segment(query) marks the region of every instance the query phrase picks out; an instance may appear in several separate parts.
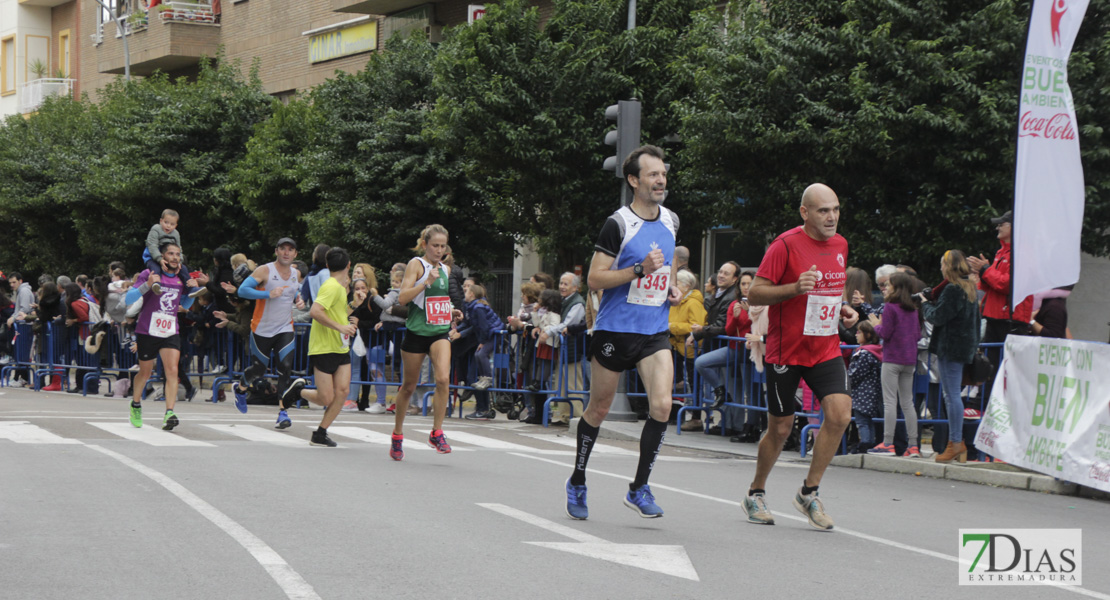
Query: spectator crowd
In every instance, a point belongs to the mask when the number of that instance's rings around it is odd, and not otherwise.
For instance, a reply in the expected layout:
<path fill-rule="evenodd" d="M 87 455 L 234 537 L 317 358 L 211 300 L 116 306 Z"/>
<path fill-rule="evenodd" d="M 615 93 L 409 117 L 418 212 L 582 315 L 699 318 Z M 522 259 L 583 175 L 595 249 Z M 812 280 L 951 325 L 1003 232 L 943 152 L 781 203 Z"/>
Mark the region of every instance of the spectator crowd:
<path fill-rule="evenodd" d="M 852 451 L 921 457 L 922 422 L 933 422 L 932 441 L 937 461 L 965 460 L 972 450 L 964 442 L 990 392 L 990 377 L 975 376 L 977 364 L 999 365 L 1001 343 L 1009 333 L 1068 338 L 1066 301 L 1070 289 L 1056 289 L 1022 300 L 1012 312 L 1008 308 L 1011 212 L 992 219 L 1000 245 L 992 260 L 953 249 L 938 258 L 943 279 L 931 287 L 906 265 L 881 265 L 873 274 L 849 266 L 842 302 L 855 309 L 859 322 L 838 328 L 851 385 L 854 422 L 850 435 Z M 466 277 L 448 249 L 451 305 L 463 315 L 451 324 L 453 401 L 476 400 L 467 420 L 490 420 L 501 414 L 540 424 L 550 399 L 549 421 L 560 424 L 581 413 L 590 379 L 589 344 L 601 293 L 584 289 L 580 275 L 568 271 L 557 278 L 539 271 L 520 286 L 521 305 L 513 314 L 498 315 L 489 302 L 490 290 L 475 276 Z M 0 364 L 6 367 L 4 385 L 34 386 L 34 373 L 49 364 L 41 390 L 81 393 L 84 374 L 95 368 L 115 376 L 105 395 L 125 398 L 134 375 L 134 327 L 141 303 L 127 305 L 126 296 L 135 281 L 166 268 L 158 249 L 168 242 L 181 246 L 176 213 L 168 209 L 150 230 L 142 259 L 145 271 L 128 271 L 125 261 L 112 262 L 102 274 L 41 275 L 32 283 L 17 269 L 7 270 L 0 285 Z M 676 404 L 670 417 L 682 431 L 730 435 L 735 443 L 756 443 L 766 425 L 765 412 L 759 409 L 762 364 L 758 346 L 767 316 L 746 297 L 756 275 L 730 259 L 702 281 L 689 265 L 690 251 L 676 247 L 671 275 L 681 297 L 670 309 L 670 342 L 675 364 L 674 395 Z M 204 377 L 245 371 L 242 355 L 258 300 L 239 297 L 240 284 L 272 257 L 254 258 L 219 247 L 187 271 L 193 304 L 178 311 L 178 326 L 189 347 L 183 348 L 177 372 L 187 400 L 193 399 Z M 354 264 L 348 297 L 357 331 L 350 346 L 353 384 L 343 410 L 390 413 L 399 379 L 400 337 L 408 307 L 397 302 L 405 263 L 379 270 L 367 263 Z M 330 273 L 325 260 L 330 247 L 316 245 L 309 262 L 293 261 L 302 284 L 292 319 L 307 328 L 311 304 Z M 819 409 L 820 402 L 803 386 L 799 393 L 800 427 Z M 646 418 L 646 403 L 630 388 L 632 408 Z M 431 382 L 430 365 L 425 364 L 421 382 Z"/>

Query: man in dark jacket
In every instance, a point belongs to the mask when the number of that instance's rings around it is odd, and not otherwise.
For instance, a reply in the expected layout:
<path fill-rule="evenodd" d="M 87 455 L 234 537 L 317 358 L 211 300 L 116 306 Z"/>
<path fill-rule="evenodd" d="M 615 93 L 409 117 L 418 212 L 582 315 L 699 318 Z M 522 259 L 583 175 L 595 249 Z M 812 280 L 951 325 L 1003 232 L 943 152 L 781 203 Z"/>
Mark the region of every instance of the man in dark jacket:
<path fill-rule="evenodd" d="M 702 341 L 701 355 L 695 360 L 695 370 L 705 379 L 707 370 L 723 368 L 728 364 L 729 348 L 727 344 L 722 344 L 720 348 L 713 349 L 709 341 L 725 333 L 728 309 L 732 302 L 737 298 L 741 267 L 733 261 L 728 261 L 721 265 L 717 273 L 717 292 L 704 300 L 707 314 L 705 327 L 694 324 L 688 342 Z M 713 390 L 713 399 L 708 406 L 716 408 L 728 400 L 725 385 L 717 385 Z"/>

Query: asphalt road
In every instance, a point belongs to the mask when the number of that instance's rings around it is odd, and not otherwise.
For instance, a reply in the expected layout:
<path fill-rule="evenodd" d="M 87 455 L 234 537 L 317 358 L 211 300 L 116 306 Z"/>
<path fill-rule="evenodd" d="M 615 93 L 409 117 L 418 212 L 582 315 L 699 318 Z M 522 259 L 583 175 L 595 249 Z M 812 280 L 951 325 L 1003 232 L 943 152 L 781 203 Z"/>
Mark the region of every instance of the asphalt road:
<path fill-rule="evenodd" d="M 177 412 L 183 423 L 173 433 L 160 432 L 162 405 L 146 402 L 146 427 L 130 429 L 125 401 L 5 388 L 0 389 L 0 598 L 66 599 L 307 598 L 901 598 L 908 597 L 1003 598 L 1110 598 L 1110 521 L 1106 502 L 854 469 L 831 468 L 820 493 L 838 528 L 830 533 L 812 529 L 790 504 L 807 465 L 784 460 L 772 475 L 767 496 L 778 523 L 772 527 L 747 524 L 738 504 L 755 470 L 753 461 L 706 452 L 665 448 L 650 481 L 665 517 L 643 520 L 621 503 L 636 466 L 636 444 L 604 440 L 590 461 L 588 522 L 570 520 L 564 513 L 564 482 L 571 470 L 573 439 L 566 430 L 498 421 L 479 424 L 450 419 L 444 428 L 454 453 L 439 456 L 424 443 L 431 418 L 411 417 L 407 423 L 406 460 L 397 464 L 386 455 L 392 417 L 344 413 L 330 431 L 339 449 L 311 448 L 307 441 L 322 412 L 294 410 L 292 429 L 273 431 L 274 409 L 256 406 L 243 416 L 228 404 L 180 403 Z M 1083 588 L 959 586 L 959 528 L 1082 528 Z"/>

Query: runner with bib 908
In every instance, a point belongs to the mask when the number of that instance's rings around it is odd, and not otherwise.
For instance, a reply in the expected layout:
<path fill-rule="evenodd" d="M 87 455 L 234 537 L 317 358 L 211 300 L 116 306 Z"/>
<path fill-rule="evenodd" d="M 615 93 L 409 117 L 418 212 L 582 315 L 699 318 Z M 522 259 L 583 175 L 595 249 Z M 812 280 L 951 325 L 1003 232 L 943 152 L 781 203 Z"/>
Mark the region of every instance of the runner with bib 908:
<path fill-rule="evenodd" d="M 202 275 L 196 279 L 189 279 L 181 264 L 181 249 L 175 242 L 164 242 L 160 248 L 162 259 L 168 268 L 161 275 L 144 270 L 127 293 L 124 301 L 130 306 L 142 299 L 142 307 L 136 322 L 136 343 L 139 368 L 133 386 L 133 400 L 130 406 L 130 423 L 137 428 L 142 426 L 141 396 L 152 373 L 156 359 L 161 358 L 166 381 L 165 398 L 165 412 L 162 429 L 172 431 L 180 422 L 174 411 L 177 395 L 177 371 L 179 363 L 181 343 L 178 327 L 178 307 L 188 309 L 195 299 L 188 294 L 194 288 L 207 282 L 207 276 Z M 161 286 L 158 294 L 153 289 L 154 285 Z"/>
<path fill-rule="evenodd" d="M 441 429 L 446 414 L 451 356 L 451 346 L 448 336 L 453 319 L 462 317 L 461 311 L 453 309 L 448 293 L 450 268 L 442 262 L 448 251 L 448 231 L 442 226 L 434 223 L 423 230 L 414 250 L 423 254 L 410 260 L 406 267 L 397 303 L 409 305 L 405 334 L 401 346 L 403 369 L 402 383 L 396 396 L 395 425 L 391 440 L 390 456 L 397 461 L 403 460 L 403 424 L 410 399 L 415 391 L 425 355 L 431 359 L 435 382 L 435 391 L 433 397 L 433 426 L 428 442 L 437 452 L 444 454 L 452 452 Z"/>
<path fill-rule="evenodd" d="M 794 506 L 807 517 L 811 526 L 824 530 L 833 529 L 833 521 L 825 513 L 817 489 L 851 419 L 851 404 L 846 367 L 839 348 L 838 325 L 841 317 L 848 328 L 858 320 L 858 314 L 842 300 L 845 282 L 848 244 L 836 231 L 840 212 L 839 200 L 832 189 L 822 184 L 812 184 L 802 194 L 800 213 L 804 224 L 779 235 L 768 248 L 748 295 L 751 305 L 768 306 L 765 365 L 769 421 L 767 431 L 759 445 L 756 474 L 742 505 L 750 523 L 773 524 L 774 519 L 764 499 L 766 481 L 794 424 L 795 394 L 802 378 L 821 402 L 824 418 L 813 448 L 813 456 L 808 473 L 794 499 Z"/>

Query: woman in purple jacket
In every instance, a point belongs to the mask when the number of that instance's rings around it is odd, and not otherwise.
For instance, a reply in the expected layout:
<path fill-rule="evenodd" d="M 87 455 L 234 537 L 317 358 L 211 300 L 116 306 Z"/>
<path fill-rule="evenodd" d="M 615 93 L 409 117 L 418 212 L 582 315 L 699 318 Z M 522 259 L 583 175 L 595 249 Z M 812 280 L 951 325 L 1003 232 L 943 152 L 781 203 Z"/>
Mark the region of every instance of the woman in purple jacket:
<path fill-rule="evenodd" d="M 885 306 L 881 320 L 872 315 L 870 319 L 883 343 L 883 352 L 881 377 L 884 406 L 884 441 L 870 450 L 869 454 L 895 455 L 893 442 L 897 409 L 901 405 L 906 425 L 908 444 L 904 456 L 908 458 L 920 458 L 918 439 L 917 414 L 913 400 L 913 381 L 917 360 L 917 344 L 921 334 L 919 314 L 912 296 L 913 278 L 900 272 L 891 276 L 884 298 Z"/>

